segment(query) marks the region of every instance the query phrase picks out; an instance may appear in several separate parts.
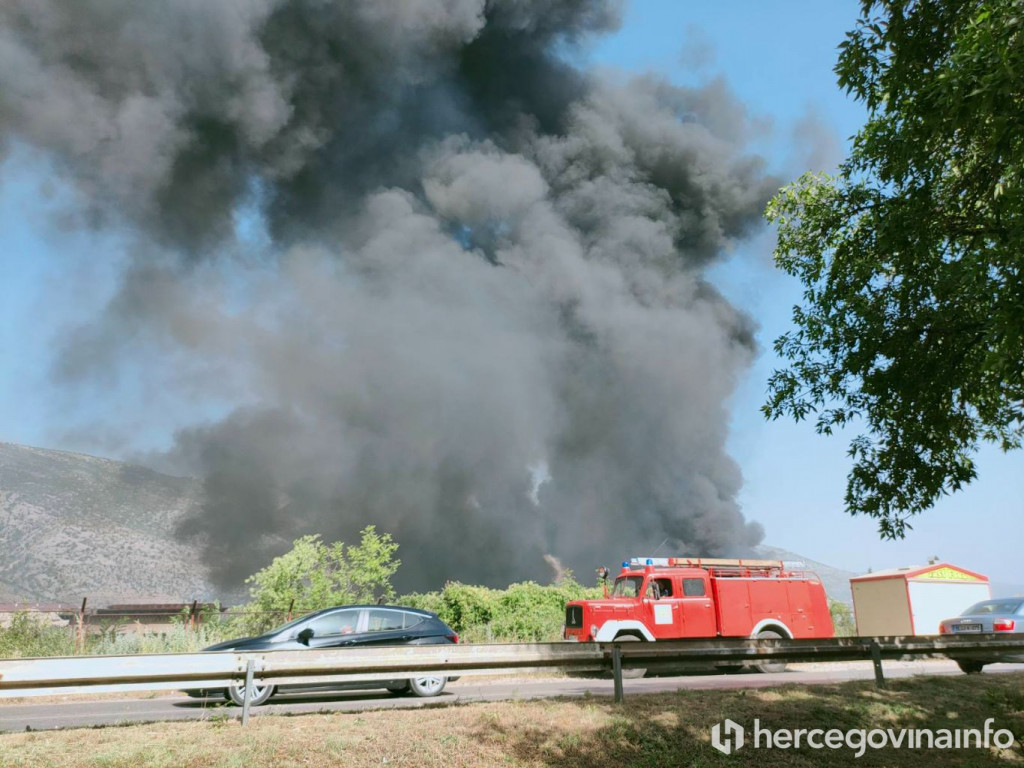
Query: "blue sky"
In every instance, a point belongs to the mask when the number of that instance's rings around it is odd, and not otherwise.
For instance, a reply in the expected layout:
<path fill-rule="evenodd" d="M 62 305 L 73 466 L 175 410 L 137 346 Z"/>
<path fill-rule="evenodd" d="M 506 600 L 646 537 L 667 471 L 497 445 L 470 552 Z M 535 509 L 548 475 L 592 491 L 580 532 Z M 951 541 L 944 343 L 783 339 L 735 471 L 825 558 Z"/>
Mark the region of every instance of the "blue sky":
<path fill-rule="evenodd" d="M 759 321 L 761 354 L 734 398 L 730 451 L 744 472 L 741 501 L 745 514 L 765 525 L 767 542 L 827 563 L 857 571 L 923 563 L 932 555 L 988 574 L 992 580 L 1024 584 L 1018 549 L 1024 508 L 1024 456 L 985 448 L 978 459 L 980 479 L 964 492 L 945 499 L 914 523 L 914 529 L 905 541 L 881 542 L 872 519 L 850 517 L 842 511 L 848 460 L 845 453 L 851 434 L 818 437 L 811 425 L 764 421 L 758 412 L 771 371 L 780 364 L 771 349 L 771 341 L 789 327 L 791 307 L 800 300 L 800 284 L 770 266 L 771 235 L 767 231 L 753 243 L 742 248 L 714 277 L 727 296 Z M 810 117 L 831 135 L 840 153 L 865 119 L 863 107 L 847 98 L 834 82 L 835 49 L 858 15 L 858 1 L 764 3 L 741 0 L 720 4 L 646 0 L 630 7 L 622 32 L 591 52 L 598 62 L 631 70 L 655 71 L 680 84 L 722 75 L 755 117 L 764 118 L 773 129 L 759 149 L 776 172 L 788 178 L 805 169 L 793 167 L 804 153 L 794 146 L 793 128 Z M 695 73 L 693 63 L 704 65 Z"/>
<path fill-rule="evenodd" d="M 765 423 L 759 412 L 769 374 L 776 365 L 770 342 L 789 326 L 791 306 L 799 300 L 800 286 L 774 269 L 770 263 L 771 235 L 767 230 L 740 249 L 713 276 L 725 294 L 759 321 L 761 354 L 732 400 L 733 429 L 729 446 L 745 477 L 741 500 L 746 515 L 764 524 L 767 542 L 855 572 L 918 563 L 932 555 L 986 573 L 996 581 L 1024 583 L 1018 552 L 1024 494 L 1023 456 L 986 449 L 979 458 L 980 480 L 965 492 L 945 500 L 919 520 L 907 541 L 880 542 L 872 520 L 846 516 L 841 509 L 848 462 L 845 453 L 850 436 L 818 437 L 809 424 Z M 766 131 L 751 145 L 781 177 L 789 178 L 804 170 L 809 158 L 834 164 L 865 115 L 837 89 L 832 71 L 838 44 L 857 16 L 857 1 L 766 3 L 738 0 L 726 4 L 682 3 L 672 0 L 639 0 L 629 7 L 622 30 L 588 49 L 591 63 L 638 72 L 654 72 L 682 85 L 722 76 Z M 67 193 L 54 184 L 42 160 L 18 149 L 6 160 L 0 179 L 0 440 L 59 448 L 84 449 L 73 429 L 97 417 L 95 402 L 116 404 L 109 417 L 138 428 L 136 449 L 167 447 L 174 424 L 170 410 L 154 423 L 148 394 L 124 384 L 116 396 L 63 398 L 46 386 L 54 339 L 65 328 L 96 313 L 110 294 L 124 247 L 115 237 L 54 227 L 51 211 Z M 813 146 L 794 137 L 799 126 L 814 126 L 819 142 Z"/>

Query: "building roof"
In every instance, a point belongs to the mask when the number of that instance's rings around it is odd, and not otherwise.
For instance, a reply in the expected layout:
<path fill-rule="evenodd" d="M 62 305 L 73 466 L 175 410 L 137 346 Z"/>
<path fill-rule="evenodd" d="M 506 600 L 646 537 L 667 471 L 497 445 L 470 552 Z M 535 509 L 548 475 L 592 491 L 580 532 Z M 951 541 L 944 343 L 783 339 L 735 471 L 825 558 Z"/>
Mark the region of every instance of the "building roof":
<path fill-rule="evenodd" d="M 949 581 L 954 582 L 988 582 L 988 577 L 973 571 L 947 563 L 936 563 L 923 566 L 919 565 L 907 566 L 873 572 L 850 578 L 851 583 L 858 582 L 898 578 L 904 579 Z"/>

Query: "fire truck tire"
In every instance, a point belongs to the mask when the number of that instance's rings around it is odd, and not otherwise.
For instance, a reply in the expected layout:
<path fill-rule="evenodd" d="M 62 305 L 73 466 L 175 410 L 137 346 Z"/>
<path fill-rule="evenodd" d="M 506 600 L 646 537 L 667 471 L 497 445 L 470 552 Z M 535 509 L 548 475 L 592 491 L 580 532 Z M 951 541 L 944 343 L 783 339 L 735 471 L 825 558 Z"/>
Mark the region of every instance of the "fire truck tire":
<path fill-rule="evenodd" d="M 761 663 L 755 664 L 754 668 L 763 673 L 775 673 L 784 672 L 788 664 L 784 661 L 767 661 Z M 772 630 L 763 630 L 757 634 L 757 639 L 782 639 L 784 636 L 779 632 Z"/>
<path fill-rule="evenodd" d="M 956 663 L 964 674 L 977 674 L 982 672 L 985 663 L 973 660 L 958 660 Z"/>
<path fill-rule="evenodd" d="M 622 679 L 639 679 L 644 677 L 647 671 L 645 668 L 622 668 Z M 613 641 L 617 643 L 628 642 L 643 642 L 641 639 L 633 635 L 619 635 Z"/>

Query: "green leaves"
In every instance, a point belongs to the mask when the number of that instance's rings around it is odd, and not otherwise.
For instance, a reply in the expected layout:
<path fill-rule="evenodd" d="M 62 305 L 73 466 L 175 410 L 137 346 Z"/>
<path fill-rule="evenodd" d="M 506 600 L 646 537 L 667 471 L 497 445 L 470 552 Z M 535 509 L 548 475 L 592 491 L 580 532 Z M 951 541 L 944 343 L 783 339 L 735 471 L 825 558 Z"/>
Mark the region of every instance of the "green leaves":
<path fill-rule="evenodd" d="M 586 588 L 570 577 L 556 584 L 540 585 L 534 582 L 515 583 L 504 590 L 448 582 L 440 592 L 402 596 L 401 600 L 403 604 L 436 612 L 450 626 L 458 633 L 463 641 L 476 642 L 547 642 L 561 639 L 566 603 L 572 600 L 600 598 L 603 594 L 600 588 Z"/>
<path fill-rule="evenodd" d="M 1019 447 L 1024 429 L 1024 193 L 1024 39 L 1016 0 L 945 0 L 941 2 L 863 2 L 861 19 L 841 46 L 836 71 L 840 85 L 866 104 L 870 113 L 837 177 L 808 173 L 777 193 L 765 215 L 778 226 L 777 265 L 804 283 L 804 302 L 793 310 L 794 330 L 776 339 L 775 348 L 789 366 L 772 374 L 763 411 L 768 418 L 814 419 L 816 431 L 826 434 L 850 424 L 864 430 L 849 446 L 853 464 L 846 492 L 847 511 L 877 517 L 883 537 L 903 537 L 912 517 L 976 478 L 972 456 L 983 439 L 1007 449 Z"/>
<path fill-rule="evenodd" d="M 362 530 L 360 544 L 347 546 L 343 542 L 323 543 L 319 534 L 305 536 L 295 541 L 291 551 L 274 559 L 270 564 L 247 579 L 253 601 L 245 609 L 253 615 L 254 631 L 279 623 L 280 615 L 293 605 L 305 612 L 336 605 L 376 602 L 378 598 L 393 599 L 395 593 L 390 581 L 402 562 L 394 557 L 398 547 L 389 534 L 378 534 L 371 524 Z"/>

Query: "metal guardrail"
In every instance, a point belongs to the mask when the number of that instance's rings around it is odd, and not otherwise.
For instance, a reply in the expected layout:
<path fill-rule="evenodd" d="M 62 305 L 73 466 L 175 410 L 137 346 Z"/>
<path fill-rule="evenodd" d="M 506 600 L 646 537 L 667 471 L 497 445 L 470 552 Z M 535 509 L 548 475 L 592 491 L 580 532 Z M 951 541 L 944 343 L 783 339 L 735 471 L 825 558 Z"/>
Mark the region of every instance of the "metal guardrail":
<path fill-rule="evenodd" d="M 991 634 L 967 636 L 897 637 L 866 637 L 800 640 L 776 639 L 700 639 L 652 643 L 571 643 L 404 646 L 323 650 L 256 652 L 220 652 L 185 654 L 43 658 L 0 661 L 0 698 L 71 693 L 148 690 L 217 689 L 255 680 L 258 684 L 311 684 L 396 679 L 429 675 L 460 676 L 556 669 L 585 672 L 612 671 L 617 702 L 623 700 L 622 669 L 729 663 L 874 660 L 877 684 L 885 686 L 881 660 L 940 656 L 961 659 L 993 659 L 1011 654 L 1024 660 L 1024 639 Z"/>

